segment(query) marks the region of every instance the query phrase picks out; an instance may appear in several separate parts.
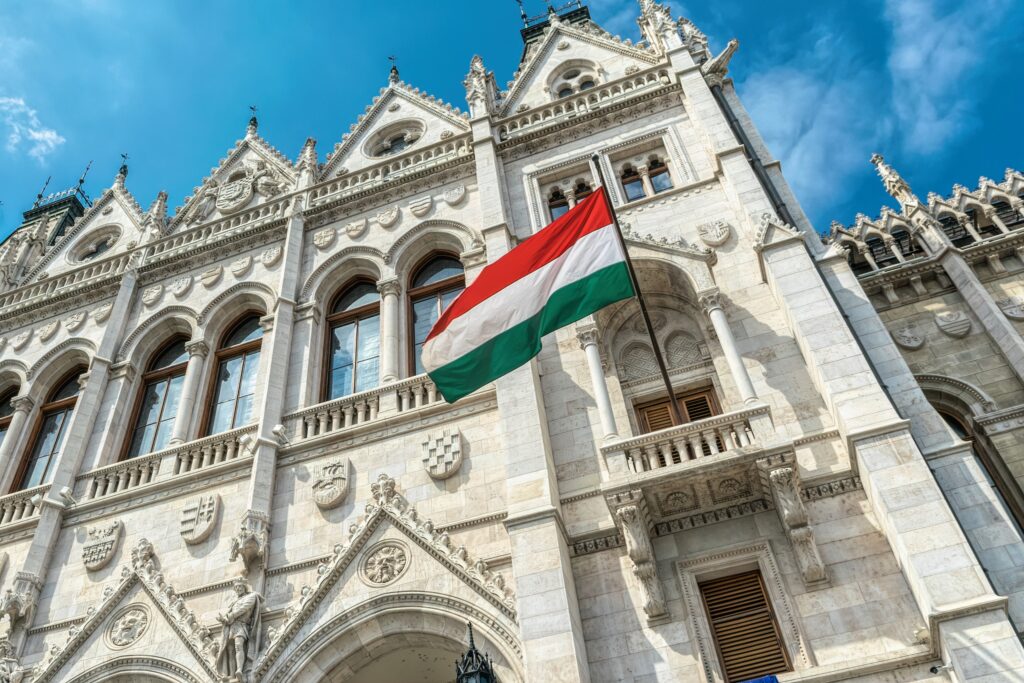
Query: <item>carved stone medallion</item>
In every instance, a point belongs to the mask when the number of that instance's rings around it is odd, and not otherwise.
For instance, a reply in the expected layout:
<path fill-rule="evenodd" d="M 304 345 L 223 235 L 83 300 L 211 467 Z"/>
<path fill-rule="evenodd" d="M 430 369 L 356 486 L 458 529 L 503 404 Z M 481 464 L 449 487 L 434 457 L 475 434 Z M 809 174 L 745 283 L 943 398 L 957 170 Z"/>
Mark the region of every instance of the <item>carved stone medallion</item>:
<path fill-rule="evenodd" d="M 251 199 L 253 192 L 253 184 L 250 178 L 245 178 L 225 183 L 217 190 L 216 205 L 217 209 L 224 213 L 230 212 L 240 209 Z"/>
<path fill-rule="evenodd" d="M 712 498 L 716 504 L 745 497 L 750 495 L 750 490 L 747 482 L 733 477 L 726 477 L 716 482 L 707 482 Z"/>
<path fill-rule="evenodd" d="M 662 514 L 669 515 L 696 509 L 699 505 L 699 500 L 692 486 L 688 486 L 679 490 L 671 492 L 663 497 L 660 502 L 660 506 Z"/>
<path fill-rule="evenodd" d="M 1013 320 L 1024 320 L 1024 298 L 1017 296 L 1010 296 L 996 301 L 997 305 L 1004 314 L 1009 318 Z"/>
<path fill-rule="evenodd" d="M 350 238 L 356 238 L 362 235 L 366 231 L 368 222 L 365 218 L 363 218 L 346 224 L 345 231 Z"/>
<path fill-rule="evenodd" d="M 314 502 L 322 509 L 333 509 L 342 503 L 346 497 L 349 489 L 348 476 L 350 462 L 346 459 L 341 459 L 328 462 L 319 467 L 316 471 L 312 486 Z"/>
<path fill-rule="evenodd" d="M 11 341 L 12 349 L 19 350 L 25 347 L 32 335 L 32 330 L 29 330 L 14 337 Z"/>
<path fill-rule="evenodd" d="M 415 217 L 423 217 L 432 209 L 433 199 L 430 195 L 410 202 L 409 208 Z"/>
<path fill-rule="evenodd" d="M 279 246 L 272 246 L 274 247 L 269 247 L 262 252 L 260 256 L 260 260 L 265 267 L 270 267 L 276 264 L 281 259 L 283 252 L 282 248 Z"/>
<path fill-rule="evenodd" d="M 460 204 L 466 195 L 466 185 L 460 185 L 444 192 L 443 198 L 446 203 L 452 206 Z"/>
<path fill-rule="evenodd" d="M 456 473 L 461 465 L 463 458 L 461 447 L 461 434 L 459 430 L 453 430 L 445 429 L 440 436 L 432 437 L 428 435 L 423 444 L 423 460 L 425 468 L 431 478 L 439 480 L 447 479 Z"/>
<path fill-rule="evenodd" d="M 409 562 L 409 558 L 406 548 L 401 544 L 395 541 L 385 541 L 370 550 L 367 554 L 362 566 L 362 576 L 369 584 L 379 586 L 391 583 L 399 578 L 407 569 Z"/>
<path fill-rule="evenodd" d="M 53 321 L 39 328 L 39 332 L 38 336 L 40 341 L 47 341 L 54 336 L 58 328 L 58 321 Z"/>
<path fill-rule="evenodd" d="M 197 544 L 206 540 L 212 533 L 216 525 L 221 505 L 221 500 L 219 494 L 212 494 L 198 497 L 188 501 L 182 511 L 180 527 L 180 533 L 187 544 Z"/>
<path fill-rule="evenodd" d="M 324 250 L 330 247 L 334 242 L 336 235 L 336 230 L 333 226 L 319 231 L 313 235 L 313 242 L 315 247 L 320 250 Z"/>
<path fill-rule="evenodd" d="M 713 247 L 720 246 L 726 242 L 730 235 L 730 226 L 722 220 L 717 220 L 712 222 L 702 224 L 698 226 L 698 232 L 702 241 L 707 245 Z"/>
<path fill-rule="evenodd" d="M 151 307 L 159 301 L 163 291 L 163 285 L 158 284 L 147 288 L 142 292 L 142 301 L 145 306 Z"/>
<path fill-rule="evenodd" d="M 170 290 L 174 296 L 180 298 L 185 296 L 191 288 L 193 283 L 193 277 L 189 275 L 177 278 L 171 283 Z"/>
<path fill-rule="evenodd" d="M 147 630 L 151 620 L 149 610 L 143 604 L 133 604 L 126 607 L 115 616 L 107 633 L 108 644 L 116 648 L 125 648 L 137 641 Z"/>
<path fill-rule="evenodd" d="M 923 335 L 919 334 L 913 326 L 908 326 L 892 332 L 893 338 L 897 345 L 905 349 L 911 350 L 915 350 L 920 348 L 924 345 L 925 339 Z"/>
<path fill-rule="evenodd" d="M 200 279 L 205 288 L 210 288 L 216 285 L 220 280 L 224 270 L 222 266 L 218 265 L 205 271 L 200 275 Z"/>
<path fill-rule="evenodd" d="M 65 329 L 72 333 L 84 324 L 87 314 L 86 312 L 82 311 L 71 315 L 64 319 L 64 323 Z"/>
<path fill-rule="evenodd" d="M 967 314 L 961 311 L 948 311 L 935 314 L 935 318 L 936 324 L 943 333 L 955 338 L 961 338 L 966 336 L 970 332 L 971 326 L 971 322 Z"/>
<path fill-rule="evenodd" d="M 395 225 L 399 219 L 400 213 L 399 207 L 393 207 L 380 211 L 375 217 L 375 219 L 382 227 L 389 228 Z"/>
<path fill-rule="evenodd" d="M 121 520 L 116 520 L 107 524 L 88 528 L 86 532 L 88 538 L 83 545 L 82 554 L 83 562 L 88 571 L 96 571 L 105 567 L 113 558 L 120 543 L 124 528 Z"/>
<path fill-rule="evenodd" d="M 109 318 L 112 308 L 112 304 L 104 304 L 93 310 L 93 318 L 97 324 L 103 324 Z"/>

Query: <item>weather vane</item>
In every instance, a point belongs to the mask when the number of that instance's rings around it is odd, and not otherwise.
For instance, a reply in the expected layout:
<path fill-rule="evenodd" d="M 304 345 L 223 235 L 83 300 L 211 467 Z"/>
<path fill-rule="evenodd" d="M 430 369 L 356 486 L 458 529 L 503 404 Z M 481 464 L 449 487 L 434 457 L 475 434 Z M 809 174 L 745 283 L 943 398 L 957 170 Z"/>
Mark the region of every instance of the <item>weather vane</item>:
<path fill-rule="evenodd" d="M 247 108 L 249 108 L 254 118 L 256 115 L 258 110 L 256 105 L 251 105 Z"/>

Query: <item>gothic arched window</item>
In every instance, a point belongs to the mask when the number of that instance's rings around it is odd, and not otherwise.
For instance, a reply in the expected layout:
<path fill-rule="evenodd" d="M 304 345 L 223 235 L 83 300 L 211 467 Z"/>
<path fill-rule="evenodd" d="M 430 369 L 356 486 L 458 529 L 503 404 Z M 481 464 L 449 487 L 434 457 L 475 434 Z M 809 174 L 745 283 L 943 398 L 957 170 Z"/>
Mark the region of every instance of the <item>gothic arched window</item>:
<path fill-rule="evenodd" d="M 0 446 L 2 444 L 10 425 L 14 411 L 11 401 L 18 393 L 19 387 L 13 387 L 1 393 L 0 394 Z"/>
<path fill-rule="evenodd" d="M 380 295 L 375 284 L 366 280 L 359 280 L 342 290 L 333 303 L 328 316 L 329 333 L 328 359 L 329 363 L 326 378 L 324 400 L 329 400 L 377 387 L 379 379 L 380 339 Z"/>
<path fill-rule="evenodd" d="M 640 199 L 644 197 L 645 193 L 642 179 L 638 171 L 631 166 L 627 165 L 623 170 L 620 178 L 627 201 L 632 201 Z"/>
<path fill-rule="evenodd" d="M 185 346 L 187 340 L 183 337 L 178 337 L 166 343 L 151 359 L 142 378 L 142 388 L 134 412 L 133 420 L 134 428 L 123 457 L 127 459 L 161 450 L 166 447 L 173 431 L 189 356 Z"/>
<path fill-rule="evenodd" d="M 880 237 L 874 236 L 866 239 L 864 244 L 869 248 L 871 255 L 879 269 L 898 262 L 898 260 L 895 255 Z"/>
<path fill-rule="evenodd" d="M 974 239 L 970 234 L 959 222 L 955 216 L 947 214 L 940 218 L 940 222 L 942 229 L 955 247 L 962 247 L 973 243 Z"/>
<path fill-rule="evenodd" d="M 452 255 L 436 255 L 431 257 L 414 271 L 411 281 L 409 296 L 410 305 L 409 310 L 410 320 L 409 329 L 411 334 L 409 366 L 416 375 L 425 372 L 421 360 L 421 350 L 427 336 L 443 310 L 448 306 L 465 287 L 464 269 L 460 261 Z"/>
<path fill-rule="evenodd" d="M 673 184 L 670 172 L 666 164 L 662 160 L 654 159 L 648 163 L 649 174 L 650 180 L 655 193 L 660 193 L 673 188 Z"/>
<path fill-rule="evenodd" d="M 914 258 L 921 255 L 923 252 L 916 239 L 903 229 L 893 230 L 891 234 L 896 245 L 905 258 Z"/>
<path fill-rule="evenodd" d="M 206 433 L 216 434 L 249 424 L 252 417 L 256 391 L 256 378 L 258 370 L 263 332 L 257 313 L 248 313 L 233 325 L 223 337 L 216 353 L 217 371 L 213 398 L 209 406 Z"/>
<path fill-rule="evenodd" d="M 48 396 L 46 402 L 40 407 L 40 415 L 33 436 L 29 455 L 22 463 L 21 469 L 17 477 L 15 490 L 21 490 L 41 485 L 48 479 L 65 440 L 80 389 L 79 378 L 86 370 L 85 366 L 80 366 L 62 378 Z"/>

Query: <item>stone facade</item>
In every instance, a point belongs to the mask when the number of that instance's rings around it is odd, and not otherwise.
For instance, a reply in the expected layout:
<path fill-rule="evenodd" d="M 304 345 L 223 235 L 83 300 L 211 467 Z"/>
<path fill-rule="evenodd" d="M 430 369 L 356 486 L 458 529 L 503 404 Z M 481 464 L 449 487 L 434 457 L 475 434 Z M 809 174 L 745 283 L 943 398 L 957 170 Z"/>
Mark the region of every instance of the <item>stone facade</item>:
<path fill-rule="evenodd" d="M 993 459 L 1019 481 L 1023 352 L 1014 272 L 1022 267 L 1010 225 L 970 246 L 952 246 L 937 226 L 940 203 L 958 216 L 970 205 L 984 213 L 997 193 L 1020 215 L 1019 175 L 924 206 L 881 160 L 884 181 L 904 207 L 879 219 L 906 225 L 925 253 L 867 273 L 842 247 L 863 243 L 869 221 L 819 240 L 737 98 L 727 71 L 737 43 L 715 56 L 697 27 L 652 0 L 640 0 L 638 45 L 608 35 L 576 5 L 529 23 L 522 65 L 503 91 L 478 57 L 469 64 L 466 114 L 402 82 L 398 72 L 325 159 L 309 139 L 293 162 L 260 137 L 257 120 L 170 219 L 163 193 L 144 211 L 127 188 L 127 166 L 95 203 L 73 191 L 39 201 L 0 249 L 0 395 L 11 407 L 0 421 L 0 582 L 0 681 L 450 681 L 468 621 L 502 681 L 725 681 L 728 674 L 702 594 L 709 580 L 757 570 L 785 668 L 782 681 L 942 681 L 1014 681 L 1023 678 L 1021 540 L 986 468 Z M 445 404 L 414 364 L 416 279 L 438 254 L 460 265 L 466 281 L 598 184 L 603 170 L 676 392 L 701 392 L 708 413 L 653 431 L 649 405 L 666 397 L 636 303 L 625 300 L 548 337 L 538 358 L 454 405 Z M 370 370 L 339 371 L 331 331 L 368 313 L 341 305 L 351 284 L 363 282 L 376 302 Z M 145 390 L 174 383 L 176 403 L 144 421 Z M 962 404 L 973 444 L 951 431 L 932 405 L 947 411 Z M 226 382 L 228 361 L 253 363 L 245 381 Z M 220 423 L 223 385 L 231 385 L 230 420 Z"/>

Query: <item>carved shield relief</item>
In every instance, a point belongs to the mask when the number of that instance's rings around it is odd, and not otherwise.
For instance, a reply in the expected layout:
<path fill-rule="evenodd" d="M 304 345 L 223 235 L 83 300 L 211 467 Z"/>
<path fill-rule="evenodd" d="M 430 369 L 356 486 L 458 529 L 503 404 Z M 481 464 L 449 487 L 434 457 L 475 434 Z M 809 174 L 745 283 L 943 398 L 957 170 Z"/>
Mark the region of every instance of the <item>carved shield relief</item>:
<path fill-rule="evenodd" d="M 123 533 L 123 524 L 119 519 L 108 524 L 95 527 L 87 528 L 87 541 L 83 544 L 82 555 L 83 562 L 88 571 L 98 571 L 108 565 L 115 555 Z"/>
<path fill-rule="evenodd" d="M 317 469 L 312 487 L 314 500 L 320 509 L 333 509 L 342 503 L 347 495 L 349 487 L 348 478 L 349 460 L 336 460 L 324 464 Z"/>
<path fill-rule="evenodd" d="M 180 533 L 187 544 L 195 544 L 203 542 L 210 536 L 216 524 L 221 505 L 220 495 L 212 494 L 198 497 L 189 501 L 185 506 L 182 512 Z"/>

